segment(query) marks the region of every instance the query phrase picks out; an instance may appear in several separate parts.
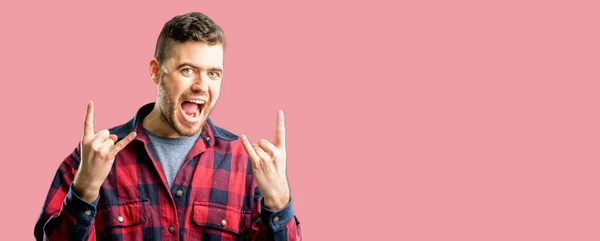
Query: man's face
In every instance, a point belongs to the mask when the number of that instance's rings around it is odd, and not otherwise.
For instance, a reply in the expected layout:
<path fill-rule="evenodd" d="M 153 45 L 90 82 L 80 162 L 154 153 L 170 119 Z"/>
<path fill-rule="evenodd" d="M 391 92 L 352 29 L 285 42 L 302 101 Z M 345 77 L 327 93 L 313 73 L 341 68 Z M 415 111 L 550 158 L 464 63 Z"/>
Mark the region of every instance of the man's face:
<path fill-rule="evenodd" d="M 202 128 L 205 122 L 218 100 L 223 73 L 223 63 L 224 51 L 221 44 L 211 45 L 201 42 L 193 42 L 189 41 L 184 43 L 176 43 L 171 49 L 165 60 L 163 68 L 161 68 L 157 88 L 157 99 L 156 104 L 159 107 L 162 121 L 169 125 L 175 132 L 181 136 L 192 136 L 198 133 Z"/>

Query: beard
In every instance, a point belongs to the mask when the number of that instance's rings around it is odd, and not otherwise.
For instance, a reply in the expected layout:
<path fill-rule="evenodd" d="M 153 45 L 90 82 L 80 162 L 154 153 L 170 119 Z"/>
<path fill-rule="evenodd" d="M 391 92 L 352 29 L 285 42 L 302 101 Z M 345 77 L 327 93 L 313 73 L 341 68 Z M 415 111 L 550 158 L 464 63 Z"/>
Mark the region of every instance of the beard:
<path fill-rule="evenodd" d="M 160 117 L 163 122 L 164 123 L 168 124 L 170 128 L 180 135 L 189 137 L 193 136 L 197 134 L 201 131 L 205 121 L 201 121 L 199 127 L 189 126 L 179 122 L 176 117 L 177 111 L 180 107 L 178 102 L 174 102 L 170 99 L 163 81 L 160 81 L 158 90 L 157 91 L 158 99 L 161 100 L 157 103 L 160 111 Z M 199 114 L 203 114 L 201 109 Z"/>

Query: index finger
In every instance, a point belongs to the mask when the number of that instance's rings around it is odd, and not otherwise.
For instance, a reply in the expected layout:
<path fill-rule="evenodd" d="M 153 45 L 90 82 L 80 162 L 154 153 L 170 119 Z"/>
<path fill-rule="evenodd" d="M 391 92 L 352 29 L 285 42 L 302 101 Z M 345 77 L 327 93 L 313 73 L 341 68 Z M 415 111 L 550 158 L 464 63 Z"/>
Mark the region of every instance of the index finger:
<path fill-rule="evenodd" d="M 285 146 L 285 127 L 283 110 L 279 110 L 278 113 L 277 128 L 275 137 L 274 142 L 275 145 L 279 147 Z"/>
<path fill-rule="evenodd" d="M 91 100 L 89 103 L 88 101 L 87 109 L 84 121 L 84 136 L 94 135 L 93 118 L 94 108 L 94 104 Z"/>

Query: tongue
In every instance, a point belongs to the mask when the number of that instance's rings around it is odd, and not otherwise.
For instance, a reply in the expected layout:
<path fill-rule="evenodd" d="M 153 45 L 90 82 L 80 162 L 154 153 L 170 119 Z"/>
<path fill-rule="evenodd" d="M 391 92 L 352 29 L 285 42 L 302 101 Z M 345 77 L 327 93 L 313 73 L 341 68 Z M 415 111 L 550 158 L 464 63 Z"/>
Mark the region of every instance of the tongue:
<path fill-rule="evenodd" d="M 197 112 L 198 108 L 198 105 L 194 103 L 185 101 L 187 102 L 185 102 L 182 103 L 182 108 L 186 114 L 191 115 L 192 115 Z"/>

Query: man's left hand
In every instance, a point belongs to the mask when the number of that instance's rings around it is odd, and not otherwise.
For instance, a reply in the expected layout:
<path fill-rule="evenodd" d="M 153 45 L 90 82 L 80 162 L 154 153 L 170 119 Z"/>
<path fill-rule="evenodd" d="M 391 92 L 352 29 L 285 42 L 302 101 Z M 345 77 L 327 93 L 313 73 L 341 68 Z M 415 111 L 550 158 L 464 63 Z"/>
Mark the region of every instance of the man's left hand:
<path fill-rule="evenodd" d="M 242 140 L 244 148 L 252 163 L 252 168 L 254 177 L 264 197 L 264 204 L 266 208 L 276 211 L 283 209 L 290 202 L 290 191 L 286 171 L 285 127 L 283 111 L 281 109 L 278 113 L 277 127 L 274 142 L 272 143 L 265 139 L 260 139 L 258 144 L 251 144 L 246 136 L 242 134 Z"/>

